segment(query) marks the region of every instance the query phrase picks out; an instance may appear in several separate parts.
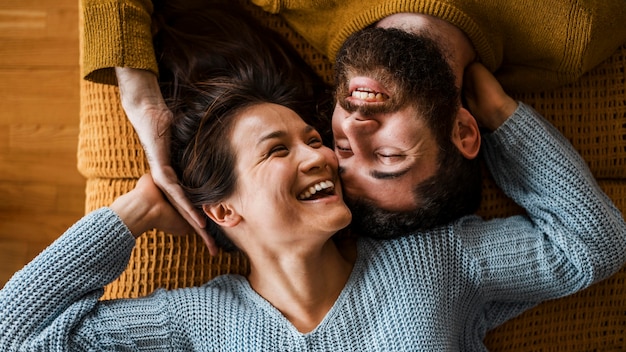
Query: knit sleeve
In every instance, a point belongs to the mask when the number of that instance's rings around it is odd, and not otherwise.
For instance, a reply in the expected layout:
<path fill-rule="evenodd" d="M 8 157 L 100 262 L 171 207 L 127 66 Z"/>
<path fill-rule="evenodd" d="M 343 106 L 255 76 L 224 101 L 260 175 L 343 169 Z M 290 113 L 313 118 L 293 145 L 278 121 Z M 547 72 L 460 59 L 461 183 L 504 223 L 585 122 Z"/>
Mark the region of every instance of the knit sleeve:
<path fill-rule="evenodd" d="M 526 210 L 527 215 L 476 223 L 468 227 L 468 236 L 481 270 L 482 286 L 488 299 L 504 301 L 516 301 L 537 302 L 573 293 L 611 275 L 621 268 L 626 260 L 626 225 L 621 213 L 599 187 L 584 161 L 565 138 L 530 107 L 520 103 L 519 109 L 498 130 L 486 137 L 484 153 L 487 164 L 496 182 L 504 192 Z"/>
<path fill-rule="evenodd" d="M 170 344 L 169 339 L 165 340 L 163 317 L 167 316 L 163 298 L 157 295 L 149 300 L 129 300 L 103 304 L 99 300 L 103 292 L 102 287 L 116 278 L 126 267 L 135 241 L 126 226 L 113 211 L 107 208 L 103 208 L 88 215 L 75 224 L 62 236 L 13 277 L 0 292 L 0 345 L 3 351 L 17 351 L 120 350 L 112 347 L 122 344 L 128 348 L 138 341 L 148 340 L 152 345 Z M 142 325 L 136 322 L 143 318 Z"/>
<path fill-rule="evenodd" d="M 83 20 L 81 74 L 85 79 L 99 83 L 112 84 L 117 84 L 114 67 L 128 67 L 148 70 L 158 74 L 158 68 L 152 42 L 151 25 L 151 17 L 153 6 L 151 0 L 81 0 L 81 4 Z"/>

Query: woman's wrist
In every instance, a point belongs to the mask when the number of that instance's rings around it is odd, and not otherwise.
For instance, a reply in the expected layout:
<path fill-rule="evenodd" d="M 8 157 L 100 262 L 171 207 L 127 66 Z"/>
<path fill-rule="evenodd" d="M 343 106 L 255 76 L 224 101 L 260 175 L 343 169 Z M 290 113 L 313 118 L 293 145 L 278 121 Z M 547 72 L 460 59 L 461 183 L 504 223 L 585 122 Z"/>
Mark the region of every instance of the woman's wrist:
<path fill-rule="evenodd" d="M 153 228 L 152 224 L 154 216 L 153 207 L 150 202 L 143 198 L 139 190 L 135 189 L 117 198 L 109 207 L 119 216 L 135 238 L 139 237 L 143 233 Z"/>

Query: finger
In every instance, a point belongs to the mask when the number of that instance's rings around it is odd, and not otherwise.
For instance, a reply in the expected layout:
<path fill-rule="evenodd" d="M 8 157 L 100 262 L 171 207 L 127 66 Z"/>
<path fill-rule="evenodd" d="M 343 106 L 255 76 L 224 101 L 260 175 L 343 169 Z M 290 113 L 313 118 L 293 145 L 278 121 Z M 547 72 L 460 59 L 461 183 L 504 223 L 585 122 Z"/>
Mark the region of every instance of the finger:
<path fill-rule="evenodd" d="M 199 211 L 194 208 L 185 196 L 180 186 L 169 183 L 163 188 L 165 188 L 164 192 L 167 198 L 182 216 L 189 222 L 196 232 L 203 240 L 211 255 L 217 255 L 218 251 L 218 248 L 212 236 L 208 233 L 204 227 L 206 226 L 206 221 L 199 212 Z M 203 223 L 198 225 L 198 221 L 194 220 L 193 216 L 201 217 Z"/>
<path fill-rule="evenodd" d="M 209 235 L 205 228 L 195 228 L 196 233 L 202 238 L 209 251 L 210 256 L 214 256 L 218 254 L 218 248 L 215 242 L 213 236 Z"/>
<path fill-rule="evenodd" d="M 173 232 L 174 233 L 189 233 L 188 229 L 189 230 L 193 230 L 196 234 L 200 236 L 207 247 L 210 255 L 214 256 L 218 254 L 218 248 L 212 236 L 207 232 L 205 228 L 201 227 L 195 225 L 195 222 L 191 221 L 190 217 L 188 213 L 181 209 L 176 207 L 176 203 L 172 202 L 169 198 L 166 192 L 163 192 L 166 196 L 172 206 L 172 211 L 176 212 L 177 217 L 181 219 L 181 221 L 185 223 L 184 229 Z"/>
<path fill-rule="evenodd" d="M 168 192 L 164 191 L 164 193 L 174 208 L 178 211 L 179 215 L 183 217 L 191 226 L 194 230 L 202 239 L 209 251 L 210 255 L 214 256 L 218 254 L 218 248 L 213 238 L 206 230 L 203 226 L 198 226 L 197 222 L 193 220 L 191 214 L 181 207 L 179 207 L 180 203 L 176 202 L 176 199 L 189 203 L 185 197 L 177 197 L 173 196 Z M 177 190 L 168 189 L 174 193 L 178 191 L 182 194 L 182 190 L 178 186 L 178 190 Z M 198 212 L 194 209 L 193 213 L 198 215 Z"/>
<path fill-rule="evenodd" d="M 152 173 L 155 183 L 165 194 L 168 199 L 174 206 L 185 218 L 187 220 L 194 225 L 194 228 L 204 228 L 206 225 L 206 219 L 191 203 L 178 183 L 178 181 L 174 173 L 167 173 L 157 166 L 156 165 L 155 169 Z"/>
<path fill-rule="evenodd" d="M 180 185 L 168 183 L 159 187 L 161 187 L 169 200 L 174 206 L 183 216 L 188 221 L 196 228 L 204 228 L 206 225 L 206 218 L 195 208 L 194 208 L 185 195 Z"/>

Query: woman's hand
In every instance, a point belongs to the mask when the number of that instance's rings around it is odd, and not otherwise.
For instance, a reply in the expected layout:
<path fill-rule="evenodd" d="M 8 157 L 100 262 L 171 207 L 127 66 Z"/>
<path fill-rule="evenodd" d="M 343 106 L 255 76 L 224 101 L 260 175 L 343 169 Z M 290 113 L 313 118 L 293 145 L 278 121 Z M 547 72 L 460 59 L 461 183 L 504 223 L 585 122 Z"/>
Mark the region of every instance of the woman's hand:
<path fill-rule="evenodd" d="M 518 106 L 517 102 L 505 93 L 502 87 L 496 79 L 486 67 L 479 63 L 472 63 L 465 70 L 463 89 L 464 95 L 470 111 L 477 120 L 480 125 L 492 131 L 496 130 L 504 121 L 514 113 Z"/>
<path fill-rule="evenodd" d="M 146 174 L 139 179 L 134 189 L 127 193 L 117 198 L 109 207 L 117 213 L 130 230 L 132 234 L 136 237 L 140 236 L 143 232 L 156 228 L 175 234 L 181 235 L 191 233 L 193 230 L 189 224 L 169 202 L 154 182 L 150 174 Z"/>
<path fill-rule="evenodd" d="M 149 164 L 153 183 L 160 188 L 171 203 L 203 239 L 208 248 L 211 255 L 217 254 L 217 248 L 212 237 L 205 231 L 206 221 L 203 215 L 193 207 L 186 197 L 170 164 L 169 142 L 170 144 L 169 127 L 172 118 L 172 114 L 165 104 L 155 75 L 151 71 L 128 68 L 115 67 L 120 93 L 122 105 L 141 142 Z"/>

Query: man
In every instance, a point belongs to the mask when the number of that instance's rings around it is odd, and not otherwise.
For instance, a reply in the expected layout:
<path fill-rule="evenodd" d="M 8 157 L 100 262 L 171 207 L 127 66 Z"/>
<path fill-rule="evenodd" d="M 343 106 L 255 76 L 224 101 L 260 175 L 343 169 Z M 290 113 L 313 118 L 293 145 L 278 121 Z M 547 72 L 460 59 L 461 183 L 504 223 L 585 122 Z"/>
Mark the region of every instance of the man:
<path fill-rule="evenodd" d="M 460 106 L 460 93 L 456 85 L 458 80 L 439 44 L 425 36 L 419 36 L 397 29 L 370 28 L 360 31 L 348 38 L 336 58 L 336 106 L 332 121 L 334 140 L 346 197 L 354 214 L 353 224 L 359 232 L 374 237 L 384 238 L 444 224 L 475 211 L 479 205 L 481 185 L 480 167 L 476 159 L 480 148 L 480 134 L 476 120 L 466 109 Z"/>

